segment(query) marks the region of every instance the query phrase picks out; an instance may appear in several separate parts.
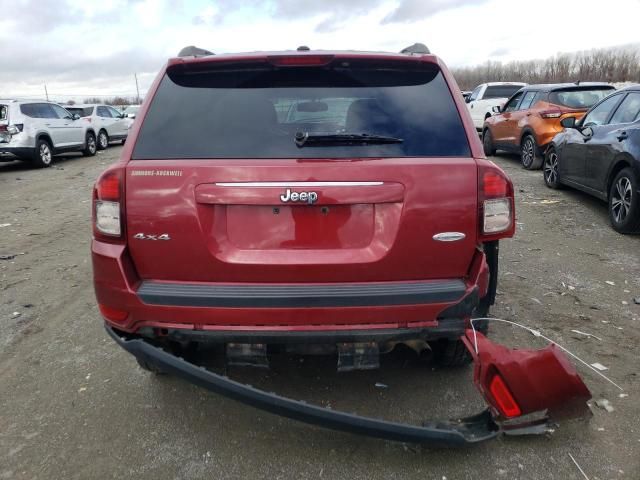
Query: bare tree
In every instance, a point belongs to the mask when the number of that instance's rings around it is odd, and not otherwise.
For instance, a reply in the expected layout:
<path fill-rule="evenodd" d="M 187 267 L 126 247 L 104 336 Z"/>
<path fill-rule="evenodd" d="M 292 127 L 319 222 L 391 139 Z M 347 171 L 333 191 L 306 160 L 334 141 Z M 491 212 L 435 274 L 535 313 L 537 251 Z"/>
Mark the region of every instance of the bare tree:
<path fill-rule="evenodd" d="M 631 46 L 566 53 L 560 53 L 552 57 L 542 60 L 531 60 L 503 63 L 490 60 L 483 65 L 453 69 L 453 73 L 460 87 L 465 90 L 469 90 L 482 83 L 494 81 L 519 81 L 531 84 L 540 83 L 553 83 L 583 81 L 623 82 L 640 82 L 640 45 L 636 44 Z"/>

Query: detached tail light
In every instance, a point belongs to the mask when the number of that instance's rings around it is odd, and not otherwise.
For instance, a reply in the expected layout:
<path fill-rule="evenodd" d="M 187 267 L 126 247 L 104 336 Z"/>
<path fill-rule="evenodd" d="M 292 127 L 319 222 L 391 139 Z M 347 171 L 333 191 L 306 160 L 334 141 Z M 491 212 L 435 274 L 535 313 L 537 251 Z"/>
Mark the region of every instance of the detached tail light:
<path fill-rule="evenodd" d="M 479 224 L 481 240 L 486 241 L 513 236 L 515 225 L 514 196 L 512 183 L 502 171 L 491 164 L 479 166 L 479 179 L 478 192 L 480 212 Z"/>
<path fill-rule="evenodd" d="M 540 112 L 540 116 L 545 119 L 558 118 L 563 114 L 563 112 L 559 110 L 545 110 Z"/>
<path fill-rule="evenodd" d="M 105 172 L 100 176 L 95 185 L 93 198 L 94 210 L 93 214 L 94 222 L 94 233 L 98 236 L 105 236 L 113 238 L 121 238 L 123 230 L 122 225 L 123 223 L 122 206 L 123 178 L 121 169 L 113 169 Z"/>

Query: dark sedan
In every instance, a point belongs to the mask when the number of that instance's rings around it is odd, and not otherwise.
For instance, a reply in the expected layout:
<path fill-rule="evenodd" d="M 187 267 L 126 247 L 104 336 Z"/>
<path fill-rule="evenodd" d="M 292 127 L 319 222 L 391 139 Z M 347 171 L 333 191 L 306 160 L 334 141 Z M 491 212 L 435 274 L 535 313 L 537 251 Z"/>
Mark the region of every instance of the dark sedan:
<path fill-rule="evenodd" d="M 544 179 L 547 186 L 556 189 L 566 185 L 583 191 L 608 202 L 609 216 L 613 228 L 620 233 L 640 233 L 640 84 L 616 92 L 593 106 L 579 122 L 572 117 L 563 119 L 562 124 L 565 129 L 554 138 L 546 152 L 543 167 Z"/>

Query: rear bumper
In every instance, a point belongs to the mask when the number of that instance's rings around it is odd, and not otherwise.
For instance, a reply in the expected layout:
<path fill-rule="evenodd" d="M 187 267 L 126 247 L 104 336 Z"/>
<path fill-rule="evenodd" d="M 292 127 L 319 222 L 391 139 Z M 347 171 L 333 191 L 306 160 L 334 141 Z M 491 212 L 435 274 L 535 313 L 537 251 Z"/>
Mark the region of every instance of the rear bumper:
<path fill-rule="evenodd" d="M 475 362 L 474 381 L 490 408 L 477 415 L 457 420 L 440 422 L 426 422 L 421 426 L 397 423 L 331 410 L 263 391 L 235 381 L 177 357 L 143 339 L 116 332 L 107 326 L 107 332 L 121 347 L 144 362 L 213 392 L 272 413 L 326 428 L 390 440 L 424 444 L 436 447 L 458 447 L 473 444 L 493 438 L 502 433 L 513 435 L 548 433 L 550 420 L 554 421 L 560 418 L 589 415 L 586 401 L 592 396 L 569 362 L 554 345 L 541 350 L 511 350 L 490 341 L 482 335 L 467 330 L 463 339 Z M 517 407 L 516 416 L 507 415 L 501 407 L 505 403 L 496 400 L 491 386 L 496 377 L 500 377 L 509 395 L 509 402 Z"/>
<path fill-rule="evenodd" d="M 408 425 L 331 410 L 263 391 L 230 379 L 183 360 L 139 338 L 128 339 L 119 335 L 107 326 L 107 332 L 121 347 L 138 358 L 157 366 L 162 370 L 182 378 L 205 389 L 254 407 L 295 420 L 336 430 L 390 440 L 424 444 L 437 447 L 458 447 L 475 443 L 493 438 L 499 434 L 499 428 L 488 410 L 476 416 L 448 422 L 429 422 L 421 426 Z"/>
<path fill-rule="evenodd" d="M 154 328 L 200 332 L 212 332 L 211 336 L 243 333 L 254 338 L 266 332 L 302 337 L 325 333 L 350 335 L 354 332 L 399 330 L 412 332 L 439 327 L 441 321 L 447 319 L 467 320 L 488 287 L 488 267 L 483 251 L 477 250 L 466 278 L 419 281 L 316 284 L 202 284 L 150 281 L 144 281 L 139 278 L 124 246 L 93 240 L 92 253 L 95 292 L 99 305 L 125 312 L 117 318 L 104 317 L 107 323 L 121 331 L 134 333 L 146 328 Z M 465 327 L 461 325 L 455 332 L 448 327 L 452 336 L 459 336 Z"/>
<path fill-rule="evenodd" d="M 25 157 L 29 156 L 33 153 L 34 149 L 25 147 L 10 146 L 7 144 L 0 143 L 0 153 L 7 153 L 15 155 L 21 157 Z"/>

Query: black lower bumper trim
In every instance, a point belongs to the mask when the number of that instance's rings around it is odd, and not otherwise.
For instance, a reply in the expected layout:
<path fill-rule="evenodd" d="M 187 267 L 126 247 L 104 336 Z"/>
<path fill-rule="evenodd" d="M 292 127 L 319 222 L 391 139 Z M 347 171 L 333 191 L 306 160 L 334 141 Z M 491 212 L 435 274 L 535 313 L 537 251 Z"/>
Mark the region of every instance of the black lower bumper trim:
<path fill-rule="evenodd" d="M 194 384 L 211 391 L 263 410 L 297 420 L 331 429 L 396 441 L 425 444 L 436 447 L 457 447 L 475 443 L 495 437 L 500 432 L 488 411 L 472 417 L 456 421 L 440 423 L 425 423 L 422 427 L 392 422 L 331 410 L 273 394 L 240 383 L 190 363 L 167 352 L 139 338 L 129 339 L 120 336 L 111 328 L 106 326 L 107 332 L 125 350 L 137 357 L 151 363 L 165 371 L 178 376 Z"/>
<path fill-rule="evenodd" d="M 253 285 L 249 284 L 227 285 L 181 284 L 150 281 L 144 281 L 136 293 L 144 303 L 154 305 L 227 308 L 289 308 L 411 305 L 443 303 L 450 303 L 461 299 L 467 290 L 463 280 L 446 280 L 415 282 L 354 283 L 283 285 Z"/>

